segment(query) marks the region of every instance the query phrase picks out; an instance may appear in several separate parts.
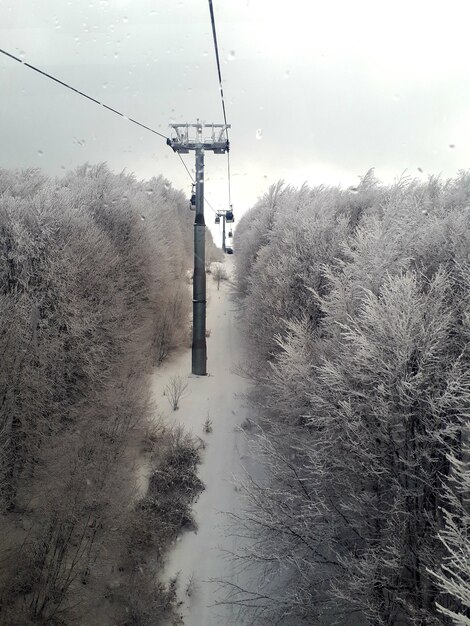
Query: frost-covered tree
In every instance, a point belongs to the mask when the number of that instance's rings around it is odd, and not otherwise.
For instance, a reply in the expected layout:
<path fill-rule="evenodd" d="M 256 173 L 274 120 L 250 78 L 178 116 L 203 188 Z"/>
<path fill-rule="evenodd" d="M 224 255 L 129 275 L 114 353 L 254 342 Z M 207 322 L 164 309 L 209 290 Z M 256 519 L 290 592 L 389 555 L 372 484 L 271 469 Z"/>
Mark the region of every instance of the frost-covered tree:
<path fill-rule="evenodd" d="M 249 266 L 238 260 L 244 323 L 254 350 L 252 374 L 256 384 L 252 395 L 260 415 L 259 443 L 269 478 L 263 483 L 247 483 L 248 522 L 241 522 L 253 540 L 242 562 L 263 563 L 267 581 L 261 590 L 232 590 L 231 601 L 248 605 L 256 596 L 258 616 L 268 623 L 294 624 L 304 621 L 387 624 L 440 624 L 442 620 L 435 603 L 455 612 L 456 604 L 448 595 L 445 604 L 431 571 L 438 572 L 446 551 L 437 537 L 443 531 L 442 507 L 448 511 L 442 481 L 454 459 L 462 459 L 462 429 L 468 419 L 470 396 L 468 384 L 468 254 L 469 248 L 468 177 L 462 173 L 454 182 L 432 179 L 426 184 L 404 178 L 385 188 L 369 173 L 355 190 L 316 189 L 286 190 L 280 197 L 269 235 Z M 249 249 L 252 227 L 242 221 L 236 232 L 249 233 L 245 244 Z M 247 219 L 254 223 L 267 204 L 254 208 Z M 460 575 L 466 585 L 469 577 L 459 562 Z"/>
<path fill-rule="evenodd" d="M 127 539 L 124 533 L 136 494 L 132 482 L 132 451 L 149 411 L 148 376 L 153 365 L 170 349 L 186 340 L 190 297 L 184 277 L 190 259 L 191 219 L 185 198 L 162 177 L 138 182 L 132 175 L 111 173 L 105 165 L 86 165 L 54 181 L 36 171 L 16 172 L 0 171 L 0 441 L 0 507 L 2 511 L 0 593 L 0 621 L 5 624 L 60 623 L 81 620 L 80 611 L 102 605 L 112 566 L 117 568 Z"/>
<path fill-rule="evenodd" d="M 442 614 L 448 616 L 456 626 L 467 626 L 470 622 L 470 503 L 469 499 L 470 489 L 470 469 L 469 465 L 470 451 L 468 440 L 468 429 L 464 430 L 463 436 L 466 440 L 462 446 L 461 459 L 457 459 L 453 454 L 449 458 L 451 470 L 445 490 L 444 526 L 438 536 L 445 549 L 439 572 L 435 574 L 439 588 L 444 592 L 445 597 L 436 604 Z M 449 597 L 451 601 L 446 602 Z"/>

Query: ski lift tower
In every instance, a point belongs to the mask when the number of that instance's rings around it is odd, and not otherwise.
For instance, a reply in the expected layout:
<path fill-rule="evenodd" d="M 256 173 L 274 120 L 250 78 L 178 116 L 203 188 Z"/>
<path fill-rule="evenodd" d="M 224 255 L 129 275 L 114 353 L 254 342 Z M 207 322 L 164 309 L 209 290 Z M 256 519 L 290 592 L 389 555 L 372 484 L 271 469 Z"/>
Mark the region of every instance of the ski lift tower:
<path fill-rule="evenodd" d="M 193 327 L 192 350 L 192 373 L 198 375 L 207 375 L 206 320 L 206 286 L 205 263 L 205 231 L 204 208 L 204 151 L 212 151 L 216 154 L 223 154 L 229 150 L 229 144 L 226 131 L 232 126 L 228 124 L 201 124 L 198 119 L 196 124 L 170 124 L 173 131 L 173 136 L 167 139 L 167 143 L 175 152 L 188 154 L 191 150 L 195 150 L 196 176 L 196 207 L 194 229 L 194 263 L 193 286 Z"/>
<path fill-rule="evenodd" d="M 216 214 L 216 219 L 215 224 L 219 223 L 220 225 L 220 218 L 222 218 L 222 249 L 225 254 L 226 251 L 226 246 L 225 242 L 226 238 L 225 235 L 226 215 L 226 211 L 224 210 L 218 210 Z"/>
<path fill-rule="evenodd" d="M 220 224 L 220 217 L 223 221 L 222 236 L 222 249 L 225 254 L 226 250 L 226 239 L 225 235 L 226 223 L 234 223 L 233 209 L 231 204 L 229 210 L 221 210 L 217 211 L 215 221 L 216 224 Z M 229 237 L 232 237 L 232 233 L 230 229 Z"/>

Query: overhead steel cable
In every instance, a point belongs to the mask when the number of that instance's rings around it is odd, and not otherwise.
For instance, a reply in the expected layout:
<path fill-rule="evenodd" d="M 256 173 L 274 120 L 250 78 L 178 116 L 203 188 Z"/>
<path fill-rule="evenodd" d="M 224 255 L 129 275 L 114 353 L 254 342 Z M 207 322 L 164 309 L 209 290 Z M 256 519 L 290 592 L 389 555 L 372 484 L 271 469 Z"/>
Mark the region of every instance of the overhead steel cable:
<path fill-rule="evenodd" d="M 91 101 L 129 121 L 161 137 L 166 140 L 169 138 L 167 136 L 136 120 L 125 115 L 116 109 L 103 103 L 63 81 L 40 69 L 18 57 L 0 48 L 0 53 L 22 64 L 51 80 Z M 192 182 L 195 182 L 186 164 L 178 152 L 178 155 Z M 206 199 L 206 201 L 214 213 L 216 212 Z"/>
<path fill-rule="evenodd" d="M 194 184 L 195 180 L 183 159 L 180 153 L 178 152 L 176 153 L 180 159 L 193 184 Z"/>
<path fill-rule="evenodd" d="M 127 116 L 118 110 L 103 103 L 63 81 L 42 70 L 18 57 L 0 48 L 0 53 L 18 62 L 32 70 L 89 100 L 110 111 L 146 130 L 161 137 L 166 140 L 170 139 L 167 136 L 134 119 Z M 194 182 L 194 179 L 186 164 L 178 152 L 178 155 L 192 182 Z M 214 209 L 205 197 L 206 202 L 213 212 L 217 213 L 215 209 Z"/>
<path fill-rule="evenodd" d="M 94 98 L 63 81 L 40 69 L 28 63 L 22 59 L 0 48 L 0 53 L 18 62 L 32 70 L 61 85 L 74 92 L 102 107 L 109 111 L 114 113 L 146 130 L 167 140 L 167 136 L 136 120 L 127 116 L 121 112 L 106 104 L 101 102 Z"/>
<path fill-rule="evenodd" d="M 206 197 L 204 197 L 204 200 L 205 202 L 213 212 L 217 215 L 217 212 L 213 207 L 208 201 Z"/>
<path fill-rule="evenodd" d="M 212 0 L 208 0 L 211 22 L 214 46 L 218 75 L 219 85 L 224 121 L 227 126 L 227 119 L 225 101 L 222 80 L 220 61 L 217 38 L 215 19 Z M 229 209 L 231 206 L 231 192 L 230 153 L 227 149 L 227 163 L 228 185 L 228 189 Z M 228 144 L 229 142 L 229 136 L 228 129 L 225 130 Z"/>
<path fill-rule="evenodd" d="M 195 179 L 194 178 L 179 152 L 177 152 L 177 153 L 193 184 L 195 183 Z M 205 196 L 204 195 L 204 200 L 205 202 L 216 215 L 217 213 L 218 212 L 214 209 Z"/>
<path fill-rule="evenodd" d="M 231 181 L 230 162 L 230 156 L 228 151 L 227 154 L 227 166 L 228 186 L 228 190 L 229 206 L 229 210 L 231 210 Z"/>
<path fill-rule="evenodd" d="M 227 126 L 227 120 L 222 80 L 220 64 L 220 60 L 218 48 L 215 20 L 213 8 L 212 0 L 208 0 L 209 2 L 209 6 L 211 21 L 215 52 L 217 67 L 219 83 L 220 93 L 222 102 L 222 106 L 224 119 L 224 122 Z M 228 141 L 228 130 L 226 130 L 227 136 Z"/>

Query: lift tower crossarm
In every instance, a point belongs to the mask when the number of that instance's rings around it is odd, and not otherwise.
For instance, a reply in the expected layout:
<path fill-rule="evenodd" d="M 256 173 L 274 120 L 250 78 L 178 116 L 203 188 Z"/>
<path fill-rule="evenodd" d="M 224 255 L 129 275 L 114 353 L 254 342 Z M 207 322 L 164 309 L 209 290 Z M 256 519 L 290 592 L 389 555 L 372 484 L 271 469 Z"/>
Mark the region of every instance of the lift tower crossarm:
<path fill-rule="evenodd" d="M 212 151 L 217 154 L 223 154 L 229 151 L 229 143 L 227 139 L 224 139 L 224 135 L 231 126 L 230 124 L 207 124 L 197 123 L 195 124 L 171 124 L 170 126 L 174 131 L 176 136 L 167 139 L 167 144 L 176 152 L 183 153 L 187 153 L 191 150 L 203 149 Z M 211 137 L 203 137 L 203 129 L 211 129 Z M 190 136 L 190 129 L 196 129 L 195 136 Z"/>
<path fill-rule="evenodd" d="M 212 151 L 216 154 L 223 154 L 229 150 L 229 146 L 226 132 L 230 124 L 201 124 L 198 119 L 197 124 L 170 124 L 175 136 L 167 139 L 167 143 L 175 152 L 186 153 L 194 149 L 196 160 L 196 205 L 194 229 L 194 262 L 193 285 L 193 328 L 192 351 L 192 373 L 196 375 L 207 375 L 206 318 L 206 285 L 205 262 L 205 231 L 204 208 L 204 151 Z M 210 138 L 203 137 L 203 132 L 210 128 Z"/>

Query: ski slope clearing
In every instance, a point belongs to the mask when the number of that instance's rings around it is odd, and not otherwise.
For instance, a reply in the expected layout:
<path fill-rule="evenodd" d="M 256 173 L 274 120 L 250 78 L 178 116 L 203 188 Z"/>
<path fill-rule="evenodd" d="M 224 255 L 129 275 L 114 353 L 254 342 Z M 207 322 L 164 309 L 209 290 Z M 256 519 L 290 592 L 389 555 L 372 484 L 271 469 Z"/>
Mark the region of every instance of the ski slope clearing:
<path fill-rule="evenodd" d="M 243 574 L 237 573 L 234 564 L 226 553 L 236 551 L 238 540 L 229 534 L 225 512 L 240 512 L 242 505 L 242 496 L 235 482 L 245 471 L 254 472 L 254 464 L 247 454 L 247 438 L 241 426 L 248 416 L 244 398 L 249 382 L 236 373 L 243 360 L 243 342 L 236 323 L 236 304 L 230 298 L 230 283 L 222 280 L 219 291 L 211 275 L 207 275 L 207 331 L 208 376 L 200 377 L 190 375 L 191 353 L 189 348 L 155 371 L 153 395 L 160 411 L 167 414 L 169 421 L 174 420 L 205 442 L 199 475 L 206 487 L 193 509 L 198 530 L 185 532 L 178 540 L 169 555 L 164 578 L 178 576 L 182 618 L 186 626 L 219 626 L 223 624 L 244 624 L 235 607 L 218 605 L 225 595 L 217 581 L 223 578 L 238 583 L 249 584 Z M 179 403 L 179 409 L 173 412 L 163 391 L 174 376 L 181 376 L 188 385 Z M 211 420 L 212 432 L 205 432 L 204 425 L 207 419 Z M 233 261 L 227 259 L 225 264 L 231 276 Z"/>

